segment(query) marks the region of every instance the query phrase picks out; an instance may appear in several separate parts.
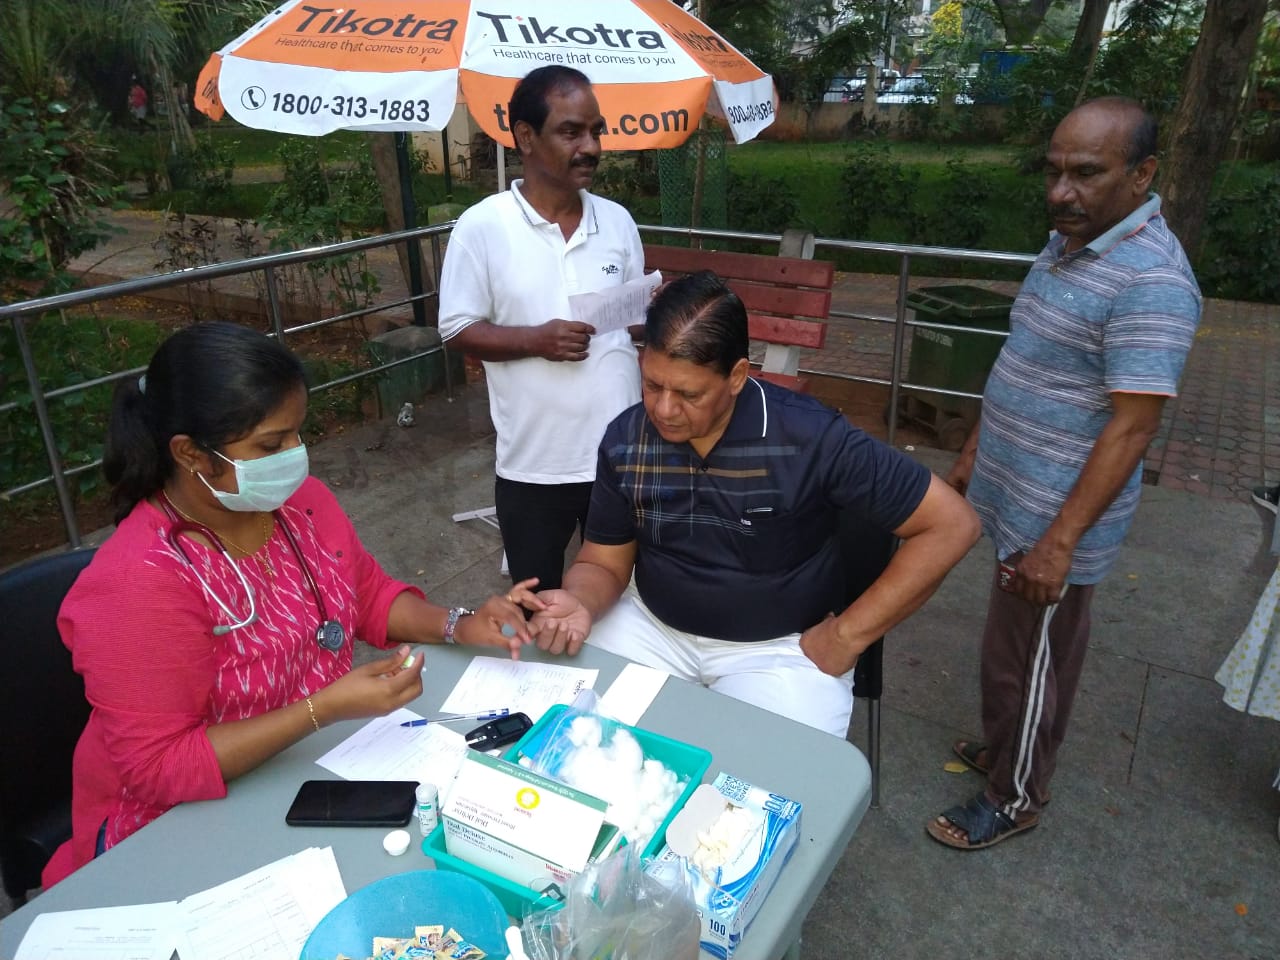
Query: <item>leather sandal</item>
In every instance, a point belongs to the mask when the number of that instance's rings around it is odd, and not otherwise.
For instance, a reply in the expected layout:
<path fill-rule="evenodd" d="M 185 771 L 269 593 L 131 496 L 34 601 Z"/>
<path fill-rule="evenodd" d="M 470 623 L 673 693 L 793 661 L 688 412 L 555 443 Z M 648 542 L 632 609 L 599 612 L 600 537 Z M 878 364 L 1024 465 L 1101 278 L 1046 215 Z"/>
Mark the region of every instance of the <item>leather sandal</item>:
<path fill-rule="evenodd" d="M 1014 820 L 990 802 L 984 791 L 965 804 L 950 808 L 941 815 L 950 825 L 964 832 L 966 836 L 964 840 L 958 839 L 951 834 L 946 826 L 933 819 L 926 824 L 926 830 L 932 838 L 949 847 L 961 850 L 977 850 L 992 846 L 1016 834 L 1030 830 L 1038 825 L 1040 814 L 1030 814 L 1019 820 Z"/>
<path fill-rule="evenodd" d="M 953 743 L 953 750 L 957 757 L 971 769 L 983 775 L 989 775 L 989 765 L 979 762 L 979 756 L 987 751 L 987 744 L 983 742 L 958 740 Z"/>

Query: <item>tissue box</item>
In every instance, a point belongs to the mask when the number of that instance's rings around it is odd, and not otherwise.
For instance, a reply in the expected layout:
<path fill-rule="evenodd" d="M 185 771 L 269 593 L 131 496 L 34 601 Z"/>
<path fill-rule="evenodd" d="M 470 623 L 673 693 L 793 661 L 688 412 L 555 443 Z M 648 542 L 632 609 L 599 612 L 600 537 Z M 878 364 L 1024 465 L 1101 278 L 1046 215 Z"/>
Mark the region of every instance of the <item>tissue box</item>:
<path fill-rule="evenodd" d="M 730 957 L 795 847 L 798 838 L 802 805 L 721 772 L 712 785 L 722 799 L 710 805 L 696 794 L 668 828 L 666 845 L 654 862 L 653 870 L 657 874 L 682 856 L 671 846 L 682 847 L 682 839 L 708 833 L 721 812 L 730 804 L 751 817 L 751 831 L 738 849 L 727 851 L 728 857 L 718 868 L 699 870 L 690 863 L 688 872 L 702 926 L 700 948 L 718 959 Z"/>
<path fill-rule="evenodd" d="M 602 800 L 536 774 L 516 764 L 470 751 L 440 812 L 446 849 L 451 855 L 523 886 L 565 881 L 583 869 L 596 845 L 607 805 Z"/>

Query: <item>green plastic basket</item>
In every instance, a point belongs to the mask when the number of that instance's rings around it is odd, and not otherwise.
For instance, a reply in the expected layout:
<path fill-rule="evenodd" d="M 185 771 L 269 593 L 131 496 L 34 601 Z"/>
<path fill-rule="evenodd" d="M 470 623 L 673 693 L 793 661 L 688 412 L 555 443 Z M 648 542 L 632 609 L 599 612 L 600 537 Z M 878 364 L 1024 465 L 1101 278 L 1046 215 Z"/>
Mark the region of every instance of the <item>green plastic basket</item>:
<path fill-rule="evenodd" d="M 685 787 L 641 853 L 647 861 L 663 847 L 667 827 L 702 780 L 711 763 L 712 756 L 707 750 L 638 728 L 623 725 L 636 737 L 646 759 L 658 760 L 683 780 L 687 780 Z M 422 842 L 422 852 L 435 860 L 437 868 L 458 872 L 477 879 L 492 891 L 509 915 L 520 919 L 532 905 L 556 907 L 556 900 L 542 897 L 539 892 L 494 874 L 448 853 L 445 844 L 444 828 L 442 822 Z M 503 758 L 514 762 L 520 758 L 526 745 L 534 742 L 557 722 L 567 707 L 563 704 L 552 706 L 521 740 L 503 753 Z"/>

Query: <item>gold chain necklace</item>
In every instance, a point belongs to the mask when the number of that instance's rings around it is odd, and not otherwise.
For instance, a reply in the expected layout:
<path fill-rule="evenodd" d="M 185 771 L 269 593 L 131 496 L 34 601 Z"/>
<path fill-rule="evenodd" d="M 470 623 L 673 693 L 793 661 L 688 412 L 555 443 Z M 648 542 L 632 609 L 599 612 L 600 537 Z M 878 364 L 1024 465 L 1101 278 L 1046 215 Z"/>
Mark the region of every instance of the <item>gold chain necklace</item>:
<path fill-rule="evenodd" d="M 249 551 L 222 533 L 219 538 L 246 557 L 255 557 L 261 564 L 269 575 L 273 578 L 277 575 L 274 567 L 265 551 L 259 557 L 256 551 Z M 273 524 L 273 514 L 263 512 L 261 516 L 262 520 L 262 532 L 264 547 L 270 538 Z M 170 498 L 165 498 L 183 518 L 192 523 L 204 526 L 201 522 L 187 513 Z"/>

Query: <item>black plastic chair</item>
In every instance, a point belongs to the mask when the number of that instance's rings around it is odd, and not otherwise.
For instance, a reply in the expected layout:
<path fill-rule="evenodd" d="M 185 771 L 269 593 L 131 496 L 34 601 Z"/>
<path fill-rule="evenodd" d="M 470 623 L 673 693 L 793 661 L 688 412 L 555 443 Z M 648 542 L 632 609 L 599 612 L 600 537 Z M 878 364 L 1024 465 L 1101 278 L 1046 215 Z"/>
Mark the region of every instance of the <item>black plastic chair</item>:
<path fill-rule="evenodd" d="M 896 537 L 889 531 L 873 526 L 850 510 L 843 510 L 839 519 L 838 536 L 846 584 L 846 604 L 853 602 L 879 577 L 888 564 L 896 547 Z M 881 765 L 880 706 L 883 684 L 882 666 L 884 637 L 881 637 L 862 654 L 854 670 L 853 691 L 855 698 L 865 700 L 868 708 L 868 735 L 867 754 L 872 774 L 872 789 L 871 806 L 878 807 L 880 800 L 880 769 Z"/>
<path fill-rule="evenodd" d="M 24 902 L 28 891 L 41 886 L 41 872 L 58 846 L 71 836 L 72 754 L 90 714 L 81 677 L 73 671 L 70 653 L 62 643 L 56 625 L 57 614 L 67 592 L 92 557 L 94 549 L 82 549 L 39 558 L 0 574 L 0 634 L 5 665 L 0 674 L 0 874 L 5 892 L 16 907 Z"/>

